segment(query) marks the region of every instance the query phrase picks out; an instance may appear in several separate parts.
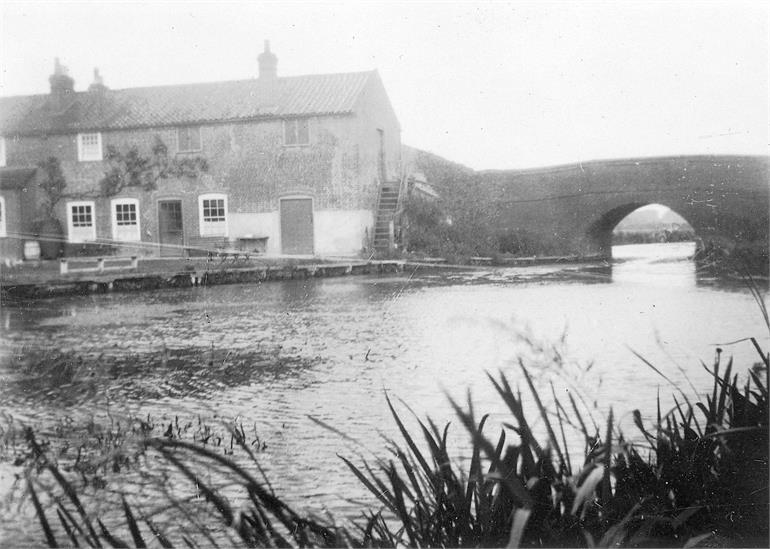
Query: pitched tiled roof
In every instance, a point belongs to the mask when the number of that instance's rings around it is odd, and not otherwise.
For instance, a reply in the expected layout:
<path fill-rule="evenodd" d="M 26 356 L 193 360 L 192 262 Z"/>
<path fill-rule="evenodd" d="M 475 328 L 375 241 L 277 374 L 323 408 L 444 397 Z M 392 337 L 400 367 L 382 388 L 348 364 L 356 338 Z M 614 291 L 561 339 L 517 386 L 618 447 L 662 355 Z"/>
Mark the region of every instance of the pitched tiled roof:
<path fill-rule="evenodd" d="M 0 131 L 2 135 L 49 133 L 67 133 L 88 130 L 110 130 L 235 120 L 300 116 L 344 114 L 352 111 L 359 96 L 375 71 L 364 72 L 284 77 L 267 80 L 258 79 L 224 82 L 110 90 L 99 92 L 78 92 L 73 94 L 73 99 L 65 109 L 57 112 L 53 107 L 50 95 L 23 96 L 0 98 Z"/>

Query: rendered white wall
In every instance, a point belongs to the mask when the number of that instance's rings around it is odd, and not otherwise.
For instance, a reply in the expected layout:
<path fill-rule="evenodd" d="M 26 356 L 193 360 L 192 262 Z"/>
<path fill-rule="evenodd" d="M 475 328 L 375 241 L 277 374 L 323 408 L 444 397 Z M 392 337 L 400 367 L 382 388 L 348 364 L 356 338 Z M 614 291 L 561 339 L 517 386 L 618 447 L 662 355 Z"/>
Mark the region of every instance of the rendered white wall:
<path fill-rule="evenodd" d="M 372 231 L 374 226 L 373 213 L 369 210 L 322 210 L 314 212 L 315 251 L 317 255 L 359 255 L 365 243 L 366 230 Z"/>
<path fill-rule="evenodd" d="M 351 256 L 358 255 L 365 244 L 367 232 L 372 230 L 374 223 L 373 212 L 369 210 L 321 210 L 313 212 L 314 224 L 314 246 L 316 255 L 334 255 Z M 260 237 L 268 236 L 266 253 L 272 255 L 281 254 L 280 229 L 280 216 L 278 211 L 264 213 L 229 213 L 229 235 L 231 240 L 248 235 Z"/>

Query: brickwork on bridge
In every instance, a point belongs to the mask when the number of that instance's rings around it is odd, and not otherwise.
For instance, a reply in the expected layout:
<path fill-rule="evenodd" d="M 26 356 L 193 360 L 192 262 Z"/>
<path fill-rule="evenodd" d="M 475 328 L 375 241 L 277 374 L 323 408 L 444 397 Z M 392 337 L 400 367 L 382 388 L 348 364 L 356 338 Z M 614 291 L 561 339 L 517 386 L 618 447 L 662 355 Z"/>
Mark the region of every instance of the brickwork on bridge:
<path fill-rule="evenodd" d="M 749 249 L 766 259 L 768 255 L 770 194 L 770 158 L 747 156 L 684 156 L 589 162 L 542 169 L 480 172 L 478 176 L 489 188 L 496 212 L 492 217 L 501 231 L 517 231 L 528 235 L 550 253 L 611 255 L 612 230 L 624 217 L 636 209 L 649 204 L 659 204 L 669 207 L 688 221 L 704 244 L 712 243 L 728 250 Z"/>

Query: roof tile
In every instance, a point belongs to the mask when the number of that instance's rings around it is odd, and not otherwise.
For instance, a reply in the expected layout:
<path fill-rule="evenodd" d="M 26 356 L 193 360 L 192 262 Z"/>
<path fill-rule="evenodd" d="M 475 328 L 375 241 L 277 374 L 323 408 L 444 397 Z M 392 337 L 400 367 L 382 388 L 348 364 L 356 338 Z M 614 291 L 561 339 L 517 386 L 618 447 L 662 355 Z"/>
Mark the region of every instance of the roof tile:
<path fill-rule="evenodd" d="M 54 112 L 48 95 L 23 96 L 0 98 L 0 131 L 2 135 L 49 133 L 66 133 L 82 131 L 108 130 L 202 123 L 215 121 L 321 115 L 345 114 L 352 112 L 356 101 L 374 72 L 365 72 L 283 77 L 270 80 L 257 79 L 237 81 L 109 90 L 102 92 L 78 92 L 73 95 L 73 100 L 63 112 Z"/>

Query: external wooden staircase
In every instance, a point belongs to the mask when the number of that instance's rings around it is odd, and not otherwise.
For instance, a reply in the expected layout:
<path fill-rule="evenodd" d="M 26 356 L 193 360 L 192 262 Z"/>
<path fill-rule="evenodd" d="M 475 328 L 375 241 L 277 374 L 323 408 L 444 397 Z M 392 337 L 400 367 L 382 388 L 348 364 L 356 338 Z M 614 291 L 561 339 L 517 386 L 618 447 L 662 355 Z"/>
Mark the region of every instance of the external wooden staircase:
<path fill-rule="evenodd" d="M 396 219 L 401 207 L 402 182 L 395 181 L 381 183 L 380 187 L 373 239 L 373 246 L 376 252 L 385 252 L 393 249 L 395 244 Z"/>

